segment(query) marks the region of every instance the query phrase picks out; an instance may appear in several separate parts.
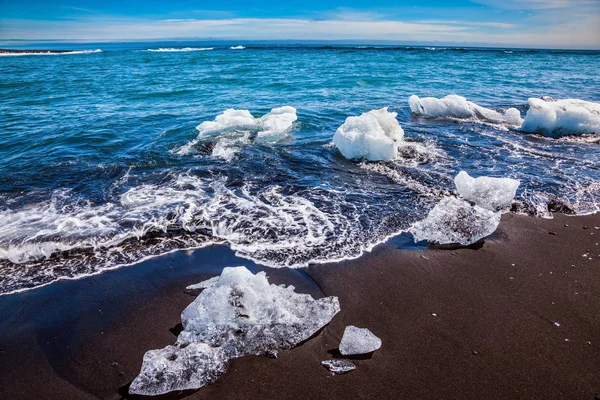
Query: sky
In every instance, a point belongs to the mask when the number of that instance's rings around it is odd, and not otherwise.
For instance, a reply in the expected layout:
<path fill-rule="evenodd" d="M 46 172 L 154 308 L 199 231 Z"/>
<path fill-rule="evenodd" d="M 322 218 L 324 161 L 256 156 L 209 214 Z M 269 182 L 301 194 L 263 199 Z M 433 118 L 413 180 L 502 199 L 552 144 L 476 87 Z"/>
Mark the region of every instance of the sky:
<path fill-rule="evenodd" d="M 400 0 L 394 1 L 372 0 L 222 0 L 218 1 L 164 0 L 0 0 L 0 41 L 22 40 L 29 41 L 52 40 L 89 42 L 185 39 L 232 40 L 299 40 L 390 41 L 422 43 L 457 44 L 520 47 L 600 49 L 600 0 Z"/>

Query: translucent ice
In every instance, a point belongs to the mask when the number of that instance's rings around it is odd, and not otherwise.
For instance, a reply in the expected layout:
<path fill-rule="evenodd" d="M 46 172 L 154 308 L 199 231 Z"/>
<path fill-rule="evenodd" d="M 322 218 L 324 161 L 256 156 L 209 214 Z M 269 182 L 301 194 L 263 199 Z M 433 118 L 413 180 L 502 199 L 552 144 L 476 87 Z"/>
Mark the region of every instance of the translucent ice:
<path fill-rule="evenodd" d="M 474 206 L 468 201 L 449 196 L 442 199 L 428 214 L 426 218 L 414 224 L 410 231 L 414 238 L 415 242 L 426 240 L 433 243 L 446 244 L 458 243 L 464 245 L 469 245 L 493 233 L 499 224 L 501 216 L 501 212 L 495 212 L 476 205 Z"/>
<path fill-rule="evenodd" d="M 325 360 L 320 363 L 327 368 L 331 373 L 333 375 L 340 374 L 344 374 L 352 371 L 356 369 L 356 366 L 352 362 L 342 359 L 337 360 Z"/>
<path fill-rule="evenodd" d="M 597 103 L 574 99 L 567 99 L 559 100 L 530 98 L 528 101 L 530 107 L 528 110 L 521 128 L 523 131 L 542 134 L 546 136 L 555 137 L 570 135 L 591 134 L 593 133 L 600 134 L 600 103 Z"/>
<path fill-rule="evenodd" d="M 507 110 L 503 113 L 477 105 L 478 104 L 468 101 L 464 97 L 456 95 L 449 95 L 441 99 L 430 97 L 420 98 L 413 94 L 409 99 L 409 103 L 412 113 L 432 118 L 444 118 L 475 119 L 495 123 L 505 123 L 517 126 L 521 125 L 521 121 L 520 113 L 517 109 L 511 108 Z"/>
<path fill-rule="evenodd" d="M 333 143 L 347 159 L 364 159 L 372 161 L 390 160 L 396 157 L 398 153 L 398 147 L 404 136 L 404 132 L 396 119 L 397 113 L 388 112 L 387 107 L 377 110 L 373 110 L 356 117 L 357 116 L 348 117 L 344 123 L 337 130 L 333 138 Z"/>
<path fill-rule="evenodd" d="M 208 288 L 214 286 L 218 281 L 220 277 L 221 276 L 218 276 L 211 278 L 196 284 L 191 285 L 187 286 L 186 290 L 199 290 Z"/>
<path fill-rule="evenodd" d="M 225 268 L 217 280 L 204 282 L 205 289 L 182 313 L 183 330 L 178 337 L 176 343 L 163 349 L 149 351 L 145 354 L 140 374 L 130 385 L 130 394 L 157 395 L 176 390 L 196 389 L 211 383 L 226 371 L 229 359 L 249 355 L 273 354 L 282 349 L 289 349 L 306 340 L 328 323 L 340 309 L 338 300 L 335 296 L 315 300 L 310 295 L 294 293 L 294 287 L 270 285 L 264 272 L 253 274 L 244 267 Z"/>
<path fill-rule="evenodd" d="M 492 211 L 496 211 L 507 208 L 511 205 L 520 182 L 519 180 L 507 178 L 495 178 L 483 176 L 476 178 L 471 177 L 467 172 L 462 171 L 455 177 L 454 181 L 458 192 L 461 197 L 474 203 L 479 206 Z"/>
<path fill-rule="evenodd" d="M 339 350 L 342 355 L 354 355 L 370 353 L 380 348 L 382 343 L 382 341 L 369 330 L 365 328 L 360 328 L 350 325 L 345 328 L 345 330 L 339 346 Z"/>

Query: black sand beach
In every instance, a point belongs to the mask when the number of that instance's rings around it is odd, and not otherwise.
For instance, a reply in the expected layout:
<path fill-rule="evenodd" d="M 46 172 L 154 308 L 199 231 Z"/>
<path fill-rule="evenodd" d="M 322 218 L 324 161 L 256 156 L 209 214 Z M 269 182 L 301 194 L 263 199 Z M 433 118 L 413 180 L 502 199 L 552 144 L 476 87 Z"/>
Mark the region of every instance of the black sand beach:
<path fill-rule="evenodd" d="M 577 217 L 557 215 L 551 221 L 506 213 L 497 232 L 478 249 L 398 249 L 399 237 L 358 259 L 335 264 L 317 265 L 304 270 L 266 269 L 271 281 L 295 285 L 300 292 L 339 296 L 342 310 L 319 335 L 293 350 L 280 352 L 279 358 L 249 357 L 233 360 L 227 373 L 215 384 L 194 392 L 167 395 L 161 398 L 218 399 L 434 399 L 593 399 L 600 391 L 600 229 L 600 215 Z M 262 269 L 249 261 L 238 259 L 227 247 L 215 247 L 189 252 L 180 252 L 80 280 L 60 282 L 28 292 L 0 297 L 0 399 L 135 399 L 127 393 L 127 386 L 139 372 L 144 352 L 174 343 L 181 312 L 193 299 L 183 288 L 219 273 L 224 266 L 245 265 L 254 271 Z M 357 370 L 346 375 L 332 377 L 319 363 L 333 357 L 345 326 L 351 324 L 368 328 L 383 340 L 383 347 L 370 358 L 356 360 Z"/>

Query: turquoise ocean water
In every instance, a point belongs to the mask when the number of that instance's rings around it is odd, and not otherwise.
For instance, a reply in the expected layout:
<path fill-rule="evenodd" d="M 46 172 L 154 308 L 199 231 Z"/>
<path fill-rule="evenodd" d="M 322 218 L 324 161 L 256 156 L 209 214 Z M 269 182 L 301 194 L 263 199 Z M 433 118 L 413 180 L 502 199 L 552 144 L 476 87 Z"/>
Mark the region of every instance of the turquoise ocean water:
<path fill-rule="evenodd" d="M 452 179 L 462 169 L 474 176 L 511 177 L 521 179 L 515 210 L 547 217 L 548 204 L 578 214 L 596 212 L 600 198 L 600 146 L 594 139 L 553 139 L 520 131 L 515 127 L 469 119 L 419 117 L 411 114 L 407 99 L 412 95 L 440 97 L 456 93 L 484 107 L 501 111 L 514 106 L 525 116 L 528 98 L 545 96 L 600 102 L 600 52 L 370 46 L 247 45 L 242 49 L 230 49 L 236 43 L 141 43 L 133 44 L 96 44 L 85 48 L 103 51 L 76 54 L 0 56 L 0 294 L 39 286 L 61 278 L 81 276 L 132 263 L 171 251 L 225 242 L 240 255 L 264 265 L 296 267 L 357 256 L 424 217 L 443 195 L 454 189 Z M 396 113 L 406 140 L 420 145 L 395 160 L 383 162 L 347 161 L 331 143 L 333 134 L 346 118 L 384 107 Z M 297 109 L 297 121 L 279 137 L 257 141 L 255 128 L 233 124 L 215 134 L 198 137 L 197 124 L 212 120 L 228 108 L 247 110 L 257 118 L 282 105 Z"/>

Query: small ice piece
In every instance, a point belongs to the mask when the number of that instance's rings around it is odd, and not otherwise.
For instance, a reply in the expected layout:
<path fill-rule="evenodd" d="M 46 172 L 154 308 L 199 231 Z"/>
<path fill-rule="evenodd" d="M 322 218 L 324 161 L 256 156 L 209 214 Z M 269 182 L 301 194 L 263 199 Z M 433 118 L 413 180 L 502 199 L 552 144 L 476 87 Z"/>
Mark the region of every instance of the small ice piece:
<path fill-rule="evenodd" d="M 520 126 L 522 121 L 518 110 L 514 108 L 507 109 L 503 114 L 497 111 L 480 106 L 475 103 L 469 101 L 464 97 L 456 95 L 449 95 L 439 99 L 431 97 L 420 98 L 413 94 L 409 99 L 409 105 L 413 114 L 419 115 L 431 118 L 446 118 L 471 119 L 495 123 L 505 123 L 516 126 Z"/>
<path fill-rule="evenodd" d="M 360 328 L 350 325 L 346 327 L 339 346 L 339 350 L 342 355 L 355 355 L 371 353 L 381 347 L 382 341 L 369 330 L 365 328 Z"/>
<path fill-rule="evenodd" d="M 567 135 L 596 134 L 600 134 L 600 103 L 591 102 L 575 99 L 567 99 L 551 101 L 546 101 L 542 99 L 530 98 L 528 101 L 530 107 L 527 112 L 521 128 L 525 132 L 538 133 L 547 136 L 556 138 Z"/>
<path fill-rule="evenodd" d="M 329 370 L 332 375 L 341 374 L 345 374 L 352 371 L 356 369 L 356 365 L 347 360 L 339 359 L 341 360 L 325 360 L 320 363 Z"/>
<path fill-rule="evenodd" d="M 386 108 L 370 111 L 359 116 L 352 116 L 347 118 L 343 125 L 338 128 L 333 138 L 333 142 L 342 154 L 348 159 L 363 159 L 371 161 L 381 161 L 394 159 L 398 154 L 398 147 L 404 136 L 404 132 L 396 119 L 397 113 L 391 112 Z"/>
<path fill-rule="evenodd" d="M 208 288 L 214 286 L 218 281 L 220 277 L 221 276 L 215 276 L 199 283 L 190 285 L 185 288 L 188 290 L 200 290 Z"/>
<path fill-rule="evenodd" d="M 428 214 L 426 218 L 415 223 L 410 230 L 414 238 L 415 242 L 426 240 L 432 243 L 445 244 L 452 244 L 457 243 L 463 245 L 469 245 L 493 233 L 499 225 L 501 217 L 501 213 L 492 211 L 476 205 L 474 206 L 464 200 L 449 196 L 442 199 Z"/>
<path fill-rule="evenodd" d="M 474 203 L 479 206 L 492 211 L 497 211 L 508 208 L 511 204 L 516 194 L 517 189 L 520 184 L 519 180 L 507 178 L 495 178 L 484 176 L 476 178 L 471 177 L 467 172 L 462 171 L 455 177 L 454 181 L 458 192 L 461 197 Z"/>
<path fill-rule="evenodd" d="M 145 354 L 140 374 L 133 381 L 129 390 L 131 394 L 158 395 L 177 390 L 197 389 L 213 382 L 226 371 L 228 360 L 246 355 L 272 355 L 281 349 L 289 349 L 308 339 L 331 320 L 340 309 L 337 297 L 327 297 L 316 300 L 309 295 L 294 292 L 294 288 L 269 284 L 265 272 L 254 274 L 244 267 L 225 268 L 215 281 L 204 281 L 200 285 L 207 286 L 194 301 L 181 314 L 183 330 L 179 335 L 175 344 L 162 349 L 149 351 Z"/>

